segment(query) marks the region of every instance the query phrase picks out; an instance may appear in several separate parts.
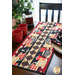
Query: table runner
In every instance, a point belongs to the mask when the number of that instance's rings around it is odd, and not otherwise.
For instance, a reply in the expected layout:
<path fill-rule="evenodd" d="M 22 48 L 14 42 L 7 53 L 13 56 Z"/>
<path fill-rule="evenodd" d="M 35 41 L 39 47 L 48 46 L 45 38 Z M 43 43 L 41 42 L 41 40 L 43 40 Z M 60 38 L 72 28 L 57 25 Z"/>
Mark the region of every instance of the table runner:
<path fill-rule="evenodd" d="M 25 39 L 20 45 L 12 54 L 12 65 L 15 66 L 28 70 L 39 73 L 44 74 L 46 73 L 48 67 L 52 57 L 54 51 L 53 44 L 50 39 L 50 37 L 52 37 L 56 35 L 51 35 L 52 28 L 54 27 L 56 23 L 50 22 L 52 23 L 48 22 L 42 22 L 40 21 L 37 25 L 32 31 Z"/>

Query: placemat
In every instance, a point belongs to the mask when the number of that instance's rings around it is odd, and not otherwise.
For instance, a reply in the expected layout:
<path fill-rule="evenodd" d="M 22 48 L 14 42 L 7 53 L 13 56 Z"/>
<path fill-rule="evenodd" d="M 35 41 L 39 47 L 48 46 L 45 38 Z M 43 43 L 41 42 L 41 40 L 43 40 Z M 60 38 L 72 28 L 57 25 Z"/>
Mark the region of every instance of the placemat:
<path fill-rule="evenodd" d="M 44 74 L 46 73 L 51 60 L 54 52 L 53 44 L 50 39 L 52 37 L 53 37 L 54 34 L 57 35 L 54 33 L 53 32 L 51 36 L 51 33 L 52 29 L 55 25 L 57 23 L 50 22 L 52 23 L 48 22 L 42 22 L 40 21 L 37 25 L 32 31 L 25 39 L 19 46 L 12 54 L 12 65 L 18 67 L 31 71 L 39 73 Z"/>

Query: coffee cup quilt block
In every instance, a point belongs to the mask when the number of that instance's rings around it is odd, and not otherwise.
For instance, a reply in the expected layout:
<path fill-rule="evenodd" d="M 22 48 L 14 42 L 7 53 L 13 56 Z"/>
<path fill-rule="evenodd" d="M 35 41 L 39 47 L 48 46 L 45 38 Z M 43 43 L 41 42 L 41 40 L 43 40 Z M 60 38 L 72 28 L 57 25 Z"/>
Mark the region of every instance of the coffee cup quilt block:
<path fill-rule="evenodd" d="M 55 37 L 59 34 L 51 32 L 54 31 L 56 32 L 59 28 L 59 32 L 58 33 L 60 32 L 62 27 L 59 25 L 61 24 L 57 25 L 56 23 L 50 22 L 39 22 L 37 25 L 32 31 L 25 39 L 20 45 L 12 54 L 12 65 L 15 66 L 25 69 L 31 71 L 43 74 L 45 74 L 47 70 L 53 55 L 54 51 L 53 44 L 51 40 L 51 38 L 57 38 Z"/>

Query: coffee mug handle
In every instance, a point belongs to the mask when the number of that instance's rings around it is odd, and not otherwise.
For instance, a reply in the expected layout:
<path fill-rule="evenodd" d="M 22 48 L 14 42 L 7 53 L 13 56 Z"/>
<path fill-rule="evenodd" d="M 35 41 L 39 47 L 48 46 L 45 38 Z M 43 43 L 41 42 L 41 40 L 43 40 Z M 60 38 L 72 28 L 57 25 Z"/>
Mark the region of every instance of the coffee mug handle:
<path fill-rule="evenodd" d="M 15 41 L 15 39 L 11 39 L 14 41 Z M 12 36 L 13 38 L 13 35 Z"/>

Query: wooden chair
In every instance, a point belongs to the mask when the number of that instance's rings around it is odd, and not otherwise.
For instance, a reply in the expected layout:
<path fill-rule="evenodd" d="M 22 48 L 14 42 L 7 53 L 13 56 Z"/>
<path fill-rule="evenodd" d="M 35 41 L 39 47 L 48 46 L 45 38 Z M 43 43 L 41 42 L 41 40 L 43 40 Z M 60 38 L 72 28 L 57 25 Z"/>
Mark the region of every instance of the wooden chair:
<path fill-rule="evenodd" d="M 53 22 L 54 16 L 54 10 L 58 10 L 59 11 L 58 14 L 58 21 L 56 22 L 60 22 L 60 12 L 62 9 L 62 3 L 39 3 L 39 21 L 41 21 L 41 9 L 46 9 L 46 17 L 45 21 L 48 21 L 48 10 L 52 10 L 51 22 Z"/>

